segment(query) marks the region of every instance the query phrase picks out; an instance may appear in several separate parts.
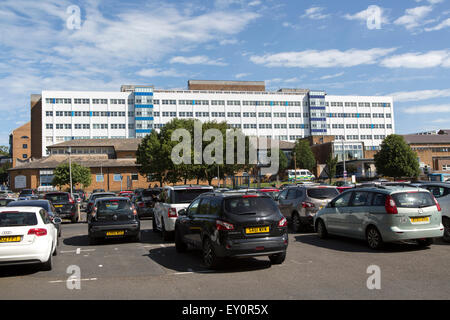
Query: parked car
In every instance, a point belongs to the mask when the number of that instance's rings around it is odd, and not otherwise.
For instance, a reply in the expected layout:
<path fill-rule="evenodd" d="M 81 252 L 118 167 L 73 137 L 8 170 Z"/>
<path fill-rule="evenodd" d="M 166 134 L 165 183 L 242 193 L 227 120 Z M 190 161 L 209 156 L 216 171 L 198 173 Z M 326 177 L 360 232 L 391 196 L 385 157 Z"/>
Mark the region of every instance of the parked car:
<path fill-rule="evenodd" d="M 280 192 L 278 199 L 278 206 L 281 212 L 288 220 L 291 225 L 294 232 L 298 232 L 303 229 L 305 229 L 309 226 L 313 226 L 314 217 L 318 211 L 328 204 L 328 202 L 340 194 L 336 187 L 332 186 L 313 185 L 301 185 L 294 187 L 290 187 Z"/>
<path fill-rule="evenodd" d="M 164 240 L 169 240 L 173 238 L 175 227 L 175 223 L 178 216 L 178 211 L 185 208 L 198 196 L 202 194 L 213 190 L 213 186 L 191 185 L 182 185 L 178 186 L 170 186 L 164 187 L 159 197 L 159 201 L 155 204 L 153 222 L 153 232 L 161 232 Z"/>
<path fill-rule="evenodd" d="M 98 193 L 92 193 L 90 197 L 86 206 L 86 213 L 89 215 L 91 212 L 94 205 L 94 203 L 97 198 L 108 197 L 114 197 L 116 196 L 114 193 L 110 192 L 109 193 L 105 192 L 100 192 Z"/>
<path fill-rule="evenodd" d="M 257 189 L 257 192 L 263 193 L 268 195 L 272 197 L 274 200 L 277 199 L 280 192 L 280 190 L 276 188 L 260 188 L 262 189 Z"/>
<path fill-rule="evenodd" d="M 38 194 L 32 189 L 24 189 L 20 192 L 18 200 L 29 200 L 36 199 L 38 198 Z"/>
<path fill-rule="evenodd" d="M 120 192 L 119 192 L 118 196 L 124 197 L 128 197 L 130 200 L 131 198 L 134 194 L 134 192 L 132 191 L 122 191 Z"/>
<path fill-rule="evenodd" d="M 18 200 L 14 198 L 2 198 L 4 199 L 0 199 L 0 207 L 4 207 L 6 206 L 11 202 L 15 202 Z"/>
<path fill-rule="evenodd" d="M 75 202 L 81 205 L 81 203 L 83 200 L 80 194 L 78 193 L 73 193 L 72 195 Z"/>
<path fill-rule="evenodd" d="M 52 204 L 49 200 L 43 200 L 45 199 L 41 200 L 22 200 L 10 202 L 7 206 L 8 207 L 39 207 L 45 210 L 49 216 L 50 219 L 54 224 L 58 232 L 58 235 L 60 238 L 61 234 L 61 223 L 55 223 L 55 217 L 56 218 L 60 218 L 56 221 L 61 221 L 59 214 L 56 211 L 56 210 Z"/>
<path fill-rule="evenodd" d="M 82 202 L 86 201 L 87 196 L 88 197 L 86 192 L 84 190 L 80 189 L 74 189 L 72 193 L 73 194 L 78 194 L 80 197 Z"/>
<path fill-rule="evenodd" d="M 44 209 L 36 207 L 2 207 L 0 210 L 0 265 L 35 264 L 40 264 L 42 269 L 47 271 L 52 269 L 52 255 L 56 255 L 58 242 L 57 231 L 48 214 Z M 55 223 L 61 222 L 59 218 L 54 218 Z"/>
<path fill-rule="evenodd" d="M 315 216 L 315 229 L 320 238 L 324 238 L 329 234 L 333 234 L 366 240 L 370 248 L 375 249 L 382 247 L 383 243 L 408 240 L 415 240 L 420 246 L 428 246 L 432 244 L 434 238 L 443 236 L 444 228 L 442 224 L 441 208 L 436 200 L 430 192 L 424 189 L 417 188 L 393 187 L 387 187 L 366 188 L 350 190 L 343 193 L 332 201 Z"/>
<path fill-rule="evenodd" d="M 137 195 L 132 198 L 133 203 L 134 203 L 138 213 L 139 218 L 148 217 L 152 217 L 153 219 L 154 207 L 158 200 L 158 196 L 160 195 L 162 188 L 155 188 L 153 189 L 147 189 L 143 190 Z"/>
<path fill-rule="evenodd" d="M 94 188 L 93 193 L 98 193 L 105 192 L 105 190 L 103 189 L 95 189 Z"/>
<path fill-rule="evenodd" d="M 214 192 L 201 195 L 190 204 L 187 209 L 181 209 L 175 225 L 175 244 L 177 252 L 185 252 L 190 245 L 203 251 L 203 261 L 208 268 L 216 268 L 220 263 L 222 258 L 229 257 L 241 257 L 268 256 L 272 264 L 281 264 L 285 260 L 288 243 L 287 220 L 280 212 L 276 204 L 270 196 L 262 194 L 251 194 Z"/>
<path fill-rule="evenodd" d="M 44 199 L 49 200 L 53 205 L 56 211 L 60 218 L 65 219 L 70 219 L 73 224 L 79 221 L 77 206 L 75 201 L 68 192 L 50 192 L 45 194 Z"/>
<path fill-rule="evenodd" d="M 5 198 L 14 198 L 17 196 L 10 190 L 0 190 L 0 197 Z"/>
<path fill-rule="evenodd" d="M 91 215 L 91 217 L 88 221 L 88 230 L 89 242 L 91 245 L 96 244 L 99 239 L 124 238 L 131 238 L 135 241 L 140 241 L 140 222 L 136 210 L 128 198 L 114 196 L 116 197 L 104 197 L 96 199 Z"/>
<path fill-rule="evenodd" d="M 450 242 L 450 184 L 443 182 L 424 182 L 417 185 L 421 188 L 427 189 L 437 200 L 441 208 L 442 219 L 442 223 L 444 227 L 444 233 L 443 237 L 445 242 Z"/>

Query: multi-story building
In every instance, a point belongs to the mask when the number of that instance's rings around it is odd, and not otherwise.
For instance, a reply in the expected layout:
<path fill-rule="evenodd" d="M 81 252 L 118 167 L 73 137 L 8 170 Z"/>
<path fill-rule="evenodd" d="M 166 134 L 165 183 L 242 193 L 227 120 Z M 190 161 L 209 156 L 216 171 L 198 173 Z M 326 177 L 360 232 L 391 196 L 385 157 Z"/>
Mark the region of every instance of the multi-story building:
<path fill-rule="evenodd" d="M 17 161 L 24 161 L 30 158 L 31 154 L 31 124 L 32 123 L 28 122 L 23 125 L 19 127 L 12 131 L 9 137 L 10 150 L 10 154 L 12 161 L 12 166 L 14 167 Z"/>
<path fill-rule="evenodd" d="M 231 128 L 241 128 L 245 134 L 287 141 L 292 141 L 309 136 L 334 135 L 336 141 L 363 142 L 367 150 L 377 150 L 382 140 L 388 135 L 394 133 L 393 102 L 392 97 L 382 96 L 328 96 L 326 92 L 303 89 L 281 89 L 277 91 L 265 91 L 264 82 L 252 81 L 192 81 L 188 81 L 188 90 L 162 90 L 147 86 L 123 85 L 120 92 L 75 91 L 42 91 L 40 101 L 32 109 L 32 156 L 36 158 L 48 155 L 47 146 L 68 140 L 85 139 L 138 138 L 162 127 L 173 118 L 194 118 L 203 121 L 226 121 Z"/>

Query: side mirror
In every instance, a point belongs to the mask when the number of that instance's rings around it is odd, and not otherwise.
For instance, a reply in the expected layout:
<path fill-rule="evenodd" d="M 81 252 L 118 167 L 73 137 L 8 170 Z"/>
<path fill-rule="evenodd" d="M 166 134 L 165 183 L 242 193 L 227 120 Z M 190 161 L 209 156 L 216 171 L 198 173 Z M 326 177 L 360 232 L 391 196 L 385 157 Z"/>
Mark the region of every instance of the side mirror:
<path fill-rule="evenodd" d="M 183 216 L 185 216 L 187 214 L 186 209 L 182 209 L 178 211 L 178 215 Z"/>
<path fill-rule="evenodd" d="M 58 217 L 56 217 L 53 219 L 53 223 L 56 224 L 61 224 L 62 223 L 62 219 Z"/>

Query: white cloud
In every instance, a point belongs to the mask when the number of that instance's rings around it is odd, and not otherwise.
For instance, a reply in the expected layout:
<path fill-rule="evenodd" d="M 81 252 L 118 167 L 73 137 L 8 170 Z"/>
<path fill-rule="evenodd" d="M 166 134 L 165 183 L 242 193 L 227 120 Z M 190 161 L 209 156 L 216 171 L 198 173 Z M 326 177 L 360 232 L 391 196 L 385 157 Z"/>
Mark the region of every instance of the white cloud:
<path fill-rule="evenodd" d="M 257 6 L 261 4 L 261 1 L 257 0 L 253 1 L 252 1 L 248 3 L 248 6 Z"/>
<path fill-rule="evenodd" d="M 425 28 L 425 31 L 429 32 L 430 31 L 437 31 L 445 28 L 450 27 L 450 18 L 447 18 L 447 19 L 441 22 L 441 23 L 434 27 L 429 28 Z"/>
<path fill-rule="evenodd" d="M 274 54 L 268 54 L 261 56 L 252 55 L 249 60 L 256 64 L 264 65 L 268 67 L 297 67 L 302 68 L 315 67 L 319 68 L 334 67 L 351 67 L 360 65 L 377 64 L 378 59 L 396 50 L 395 48 L 372 48 L 374 49 L 365 50 L 351 49 L 346 51 L 334 50 L 327 50 L 321 51 L 313 50 L 309 50 L 297 52 L 285 52 Z"/>
<path fill-rule="evenodd" d="M 348 14 L 344 15 L 344 18 L 348 20 L 357 20 L 366 23 L 368 19 L 369 19 L 373 16 L 374 12 L 374 8 L 375 6 L 370 6 L 366 9 L 361 11 L 354 14 Z M 386 15 L 386 10 L 380 7 L 376 6 L 376 8 L 379 9 L 380 13 L 380 20 L 381 24 L 385 24 L 389 23 L 389 21 Z"/>
<path fill-rule="evenodd" d="M 450 113 L 450 104 L 444 104 L 442 105 L 427 105 L 421 106 L 409 107 L 402 109 L 403 114 L 404 113 L 411 114 L 425 114 L 446 113 Z"/>
<path fill-rule="evenodd" d="M 444 2 L 446 0 L 425 0 L 431 4 L 436 4 Z M 424 1 L 422 0 L 415 0 L 417 2 L 419 2 L 417 3 Z"/>
<path fill-rule="evenodd" d="M 226 66 L 227 64 L 221 61 L 221 59 L 216 60 L 212 60 L 208 57 L 203 55 L 198 55 L 200 56 L 194 56 L 188 57 L 178 56 L 171 58 L 169 62 L 172 63 L 177 63 L 191 65 L 197 64 L 202 65 L 203 65 Z"/>
<path fill-rule="evenodd" d="M 340 73 L 329 75 L 327 75 L 320 77 L 320 80 L 332 79 L 333 78 L 339 77 L 345 74 L 343 73 L 345 72 L 340 72 Z"/>
<path fill-rule="evenodd" d="M 239 73 L 235 75 L 235 77 L 236 79 L 240 79 L 246 77 L 250 75 L 250 73 Z"/>
<path fill-rule="evenodd" d="M 431 51 L 424 53 L 410 53 L 398 55 L 391 56 L 384 59 L 381 63 L 381 65 L 390 68 L 407 68 L 420 69 L 434 67 L 450 67 L 450 50 L 439 50 L 437 51 Z"/>
<path fill-rule="evenodd" d="M 394 24 L 403 26 L 407 29 L 409 30 L 425 24 L 424 18 L 433 10 L 432 6 L 420 6 L 414 8 L 406 9 L 405 14 L 396 20 L 395 19 Z"/>
<path fill-rule="evenodd" d="M 136 72 L 136 74 L 145 77 L 181 77 L 185 76 L 185 75 L 173 69 L 162 70 L 160 69 L 146 68 Z"/>
<path fill-rule="evenodd" d="M 326 9 L 322 7 L 310 7 L 309 9 L 305 10 L 305 14 L 300 17 L 306 18 L 305 17 L 310 19 L 317 20 L 321 20 L 326 18 L 330 16 L 329 14 L 323 14 L 323 11 Z"/>
<path fill-rule="evenodd" d="M 230 45 L 237 44 L 239 41 L 236 39 L 226 39 L 222 40 L 218 43 L 223 46 L 224 45 Z"/>
<path fill-rule="evenodd" d="M 437 89 L 432 90 L 427 90 L 411 91 L 395 92 L 388 95 L 392 96 L 396 102 L 401 102 L 418 101 L 432 99 L 437 98 L 450 97 L 450 89 L 443 89 L 441 90 Z"/>

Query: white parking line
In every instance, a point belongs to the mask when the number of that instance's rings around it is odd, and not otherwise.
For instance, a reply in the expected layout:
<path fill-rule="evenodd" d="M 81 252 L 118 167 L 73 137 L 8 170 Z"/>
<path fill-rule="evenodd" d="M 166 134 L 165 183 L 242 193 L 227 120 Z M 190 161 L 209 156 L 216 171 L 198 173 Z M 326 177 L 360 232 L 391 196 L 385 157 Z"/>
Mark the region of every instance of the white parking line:
<path fill-rule="evenodd" d="M 81 248 L 77 248 L 76 253 L 77 255 L 80 254 Z"/>
<path fill-rule="evenodd" d="M 81 280 L 74 279 L 68 280 L 71 281 L 95 281 L 99 279 L 97 278 L 87 278 L 85 279 L 79 279 Z M 63 283 L 69 281 L 67 280 L 56 280 L 52 281 L 49 281 L 49 283 Z"/>
<path fill-rule="evenodd" d="M 91 252 L 97 250 L 95 249 L 85 249 L 77 248 L 76 250 L 60 251 L 60 253 L 73 253 L 80 254 L 82 252 Z"/>

